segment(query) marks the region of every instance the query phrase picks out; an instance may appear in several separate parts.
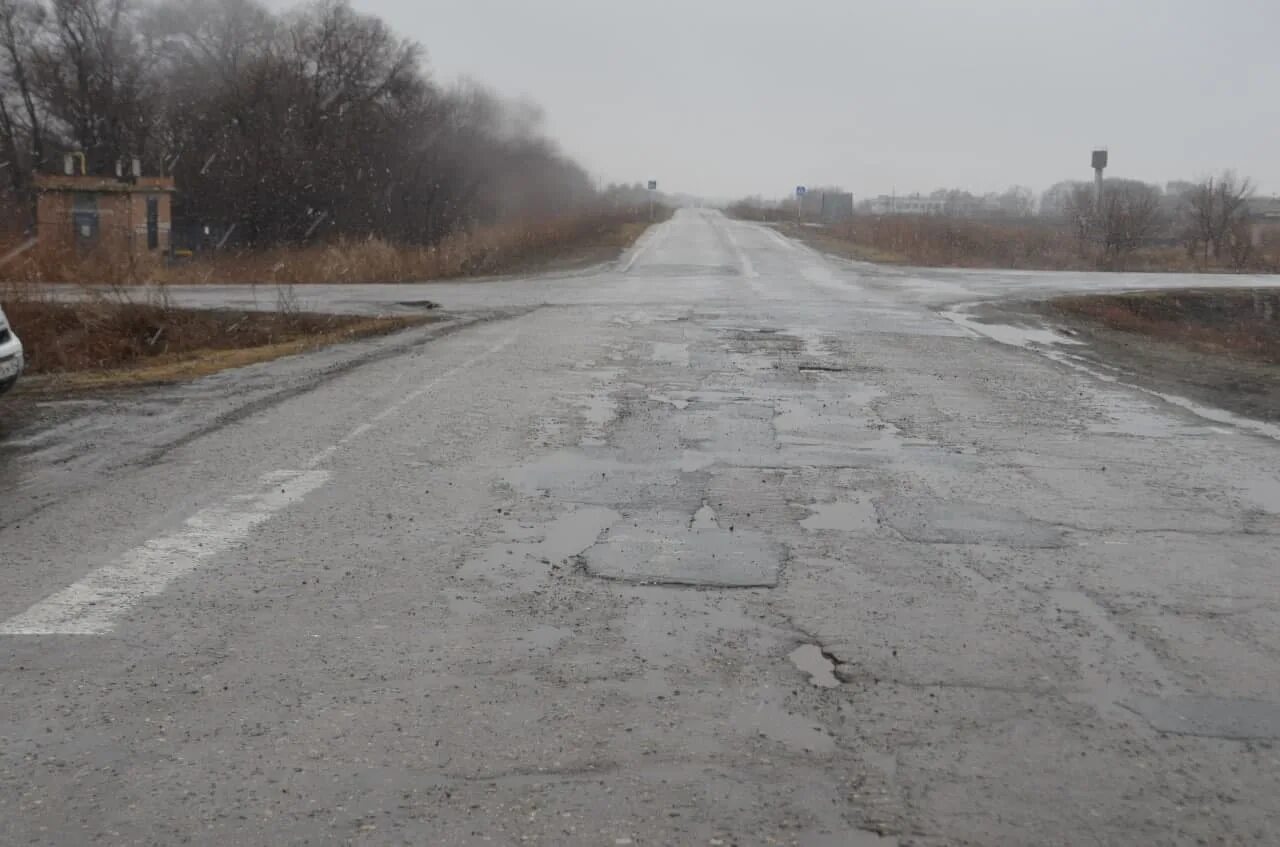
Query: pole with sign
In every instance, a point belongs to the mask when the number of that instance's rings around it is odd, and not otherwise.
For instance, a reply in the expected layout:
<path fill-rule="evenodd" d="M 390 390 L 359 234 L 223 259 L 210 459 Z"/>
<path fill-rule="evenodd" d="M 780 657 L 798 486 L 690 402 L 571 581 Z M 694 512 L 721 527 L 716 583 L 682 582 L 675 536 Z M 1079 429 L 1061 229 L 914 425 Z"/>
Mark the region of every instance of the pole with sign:
<path fill-rule="evenodd" d="M 797 208 L 797 223 L 802 224 L 802 207 L 804 198 L 807 193 L 807 188 L 802 185 L 796 187 L 795 191 Z"/>
<path fill-rule="evenodd" d="M 658 186 L 658 182 L 655 180 L 648 180 L 649 204 L 649 219 L 652 224 L 654 218 L 654 195 Z"/>

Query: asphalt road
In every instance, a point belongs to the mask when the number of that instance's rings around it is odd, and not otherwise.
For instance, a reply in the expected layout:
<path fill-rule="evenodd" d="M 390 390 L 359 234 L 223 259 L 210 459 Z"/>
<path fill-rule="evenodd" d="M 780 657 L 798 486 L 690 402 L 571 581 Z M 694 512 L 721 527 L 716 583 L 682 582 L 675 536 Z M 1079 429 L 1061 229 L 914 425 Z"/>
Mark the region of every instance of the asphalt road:
<path fill-rule="evenodd" d="M 976 845 L 1276 843 L 1280 838 L 1280 443 L 1265 432 L 1207 419 L 1122 383 L 986 336 L 935 305 L 1018 293 L 1126 286 L 1123 276 L 892 272 L 825 259 L 760 227 L 688 210 L 654 231 L 616 268 L 593 274 L 459 285 L 302 289 L 308 307 L 383 311 L 429 297 L 457 316 L 446 324 L 215 376 L 189 386 L 53 404 L 33 423 L 8 423 L 0 459 L 0 844 L 111 844 Z M 245 290 L 204 289 L 177 294 L 209 305 L 254 299 Z"/>

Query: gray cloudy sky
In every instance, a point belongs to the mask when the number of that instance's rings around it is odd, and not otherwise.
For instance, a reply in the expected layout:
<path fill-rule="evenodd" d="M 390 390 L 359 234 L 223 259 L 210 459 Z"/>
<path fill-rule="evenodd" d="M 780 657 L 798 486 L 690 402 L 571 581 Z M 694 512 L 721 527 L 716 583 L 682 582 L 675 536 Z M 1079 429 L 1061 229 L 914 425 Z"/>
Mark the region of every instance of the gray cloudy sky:
<path fill-rule="evenodd" d="M 1280 191 L 1280 0 L 966 0 L 622 0 L 351 0 L 425 46 L 435 73 L 444 80 L 467 74 L 513 96 L 527 94 L 546 108 L 549 131 L 596 175 L 607 180 L 661 179 L 663 189 L 723 197 L 752 193 L 780 196 L 797 184 L 840 183 L 860 196 L 952 186 L 985 192 L 1023 183 L 1039 191 L 1061 178 L 1089 178 L 1088 152 L 1095 143 L 1111 147 L 1112 174 L 1162 182 L 1231 167 L 1256 179 L 1267 193 Z"/>

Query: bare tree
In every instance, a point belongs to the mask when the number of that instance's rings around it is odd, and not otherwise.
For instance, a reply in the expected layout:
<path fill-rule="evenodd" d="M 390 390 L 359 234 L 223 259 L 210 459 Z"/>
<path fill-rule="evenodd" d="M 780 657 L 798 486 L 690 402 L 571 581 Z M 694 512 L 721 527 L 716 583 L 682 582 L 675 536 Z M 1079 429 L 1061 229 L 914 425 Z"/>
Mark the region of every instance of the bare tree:
<path fill-rule="evenodd" d="M 180 186 L 173 217 L 178 239 L 199 242 L 207 225 L 211 234 L 233 232 L 239 244 L 288 243 L 314 238 L 377 236 L 404 242 L 430 243 L 469 226 L 566 212 L 599 199 L 589 175 L 542 134 L 540 109 L 526 101 L 509 101 L 472 82 L 445 89 L 426 75 L 420 46 L 397 36 L 381 19 L 356 12 L 346 0 L 322 0 L 289 13 L 277 14 L 251 0 L 0 0 L 0 162 L 28 145 L 45 147 L 16 170 L 27 175 L 57 151 L 84 150 L 92 173 L 111 173 L 116 160 L 139 155 L 149 170 L 172 173 Z"/>
<path fill-rule="evenodd" d="M 1108 180 L 1104 185 L 1100 214 L 1097 224 L 1103 249 L 1103 261 L 1109 268 L 1123 268 L 1126 257 L 1157 233 L 1161 225 L 1160 212 L 1161 190 L 1155 186 L 1128 180 Z"/>
<path fill-rule="evenodd" d="M 1083 256 L 1089 252 L 1089 246 L 1097 226 L 1097 208 L 1094 195 L 1094 187 L 1086 183 L 1071 183 L 1063 192 L 1065 196 L 1062 201 L 1062 214 L 1069 223 L 1075 236 L 1078 248 Z"/>
<path fill-rule="evenodd" d="M 0 146 L 11 165 L 8 169 L 13 190 L 21 195 L 28 187 L 28 173 L 32 167 L 38 167 L 44 159 L 44 130 L 31 79 L 31 48 L 35 40 L 35 33 L 42 24 L 43 8 L 27 0 L 0 0 Z"/>
<path fill-rule="evenodd" d="M 1030 188 L 1023 186 L 1012 186 L 999 196 L 998 203 L 1001 212 L 1004 216 L 1022 218 L 1029 217 L 1033 214 L 1035 206 L 1035 195 Z"/>
<path fill-rule="evenodd" d="M 1254 192 L 1254 185 L 1249 178 L 1239 178 L 1233 171 L 1225 171 L 1219 176 L 1206 178 L 1185 193 L 1184 226 L 1184 242 L 1192 255 L 1201 254 L 1203 265 L 1208 266 L 1211 252 L 1214 259 L 1225 258 L 1232 245 L 1234 234 L 1241 232 L 1240 224 L 1246 214 L 1248 202 Z"/>

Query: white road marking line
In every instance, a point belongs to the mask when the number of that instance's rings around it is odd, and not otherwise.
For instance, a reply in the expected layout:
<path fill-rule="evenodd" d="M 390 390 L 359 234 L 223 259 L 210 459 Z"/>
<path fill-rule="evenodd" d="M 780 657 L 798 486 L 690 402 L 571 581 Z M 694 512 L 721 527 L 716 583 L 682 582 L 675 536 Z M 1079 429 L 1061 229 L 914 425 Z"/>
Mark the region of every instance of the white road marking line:
<path fill-rule="evenodd" d="M 768 227 L 762 227 L 779 245 L 790 251 L 794 252 L 799 249 L 797 244 L 779 233 L 775 230 Z"/>
<path fill-rule="evenodd" d="M 254 527 L 323 485 L 330 475 L 327 471 L 301 471 L 283 470 L 262 475 L 254 492 L 233 497 L 221 504 L 203 509 L 188 519 L 182 529 L 173 534 L 148 541 L 113 564 L 99 568 L 67 588 L 56 593 L 0 625 L 0 635 L 100 635 L 110 633 L 130 608 L 145 598 L 160 595 L 173 580 L 195 570 L 203 562 L 245 538 Z"/>
<path fill-rule="evenodd" d="M 149 541 L 115 563 L 98 569 L 0 625 L 0 635 L 98 635 L 110 633 L 129 609 L 143 598 L 159 595 L 175 579 L 196 569 L 201 562 L 246 537 L 252 528 L 326 483 L 330 472 L 315 469 L 349 443 L 455 375 L 509 346 L 517 338 L 514 332 L 487 349 L 427 382 L 353 429 L 334 444 L 316 453 L 305 464 L 305 470 L 277 471 L 261 476 L 255 493 L 235 496 L 225 503 L 199 511 L 185 522 L 184 528 L 177 533 Z"/>
<path fill-rule="evenodd" d="M 740 245 L 733 233 L 732 227 L 726 227 L 724 231 L 728 240 L 738 259 L 742 269 L 743 276 L 747 278 L 757 278 L 759 275 L 750 259 Z"/>
<path fill-rule="evenodd" d="M 641 241 L 632 248 L 632 253 L 629 259 L 621 269 L 622 274 L 629 273 L 641 257 L 657 244 L 665 241 L 669 228 L 663 224 L 652 228 L 642 236 Z"/>
<path fill-rule="evenodd" d="M 310 468 L 315 468 L 329 459 L 348 443 L 372 430 L 375 424 L 387 419 L 452 377 L 471 368 L 482 360 L 503 350 L 516 340 L 516 334 L 512 333 L 482 352 L 471 357 L 460 364 L 442 373 L 423 385 L 405 395 L 394 403 L 372 416 L 369 421 L 362 423 L 355 427 L 335 444 L 320 451 L 309 459 L 304 466 Z"/>

